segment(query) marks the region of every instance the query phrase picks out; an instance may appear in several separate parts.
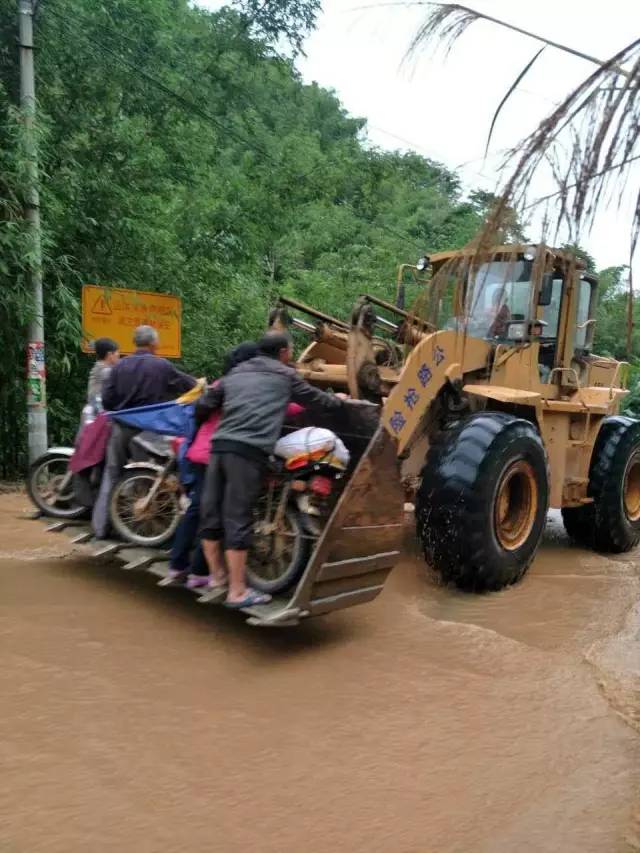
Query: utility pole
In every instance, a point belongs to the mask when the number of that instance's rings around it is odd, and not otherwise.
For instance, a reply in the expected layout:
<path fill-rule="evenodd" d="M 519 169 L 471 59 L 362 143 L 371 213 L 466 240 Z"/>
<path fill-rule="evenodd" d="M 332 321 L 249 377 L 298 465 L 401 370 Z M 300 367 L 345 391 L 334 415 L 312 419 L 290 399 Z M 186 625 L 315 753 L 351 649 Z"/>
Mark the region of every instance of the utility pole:
<path fill-rule="evenodd" d="M 25 217 L 29 235 L 29 275 L 32 298 L 32 314 L 28 330 L 27 353 L 27 402 L 29 462 L 33 461 L 47 450 L 46 370 L 45 365 L 41 235 L 38 181 L 38 151 L 35 122 L 36 112 L 33 37 L 33 19 L 37 0 L 18 0 L 20 67 L 20 102 L 23 126 L 23 150 L 26 162 L 24 197 Z"/>
<path fill-rule="evenodd" d="M 633 310 L 634 302 L 633 279 L 632 270 L 633 260 L 633 256 L 630 257 L 628 276 L 628 281 L 627 316 L 626 350 L 629 361 L 631 360 L 633 347 L 633 331 L 634 323 Z"/>

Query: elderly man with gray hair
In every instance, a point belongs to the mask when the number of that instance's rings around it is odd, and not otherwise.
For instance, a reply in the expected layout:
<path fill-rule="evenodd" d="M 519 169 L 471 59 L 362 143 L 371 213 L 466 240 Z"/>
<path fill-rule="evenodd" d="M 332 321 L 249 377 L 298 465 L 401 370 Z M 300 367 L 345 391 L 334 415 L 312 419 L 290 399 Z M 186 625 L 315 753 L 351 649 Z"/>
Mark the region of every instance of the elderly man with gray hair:
<path fill-rule="evenodd" d="M 143 325 L 136 328 L 133 338 L 136 350 L 132 355 L 119 361 L 112 370 L 103 387 L 102 402 L 105 411 L 115 411 L 174 400 L 197 384 L 194 378 L 180 371 L 169 361 L 156 355 L 159 344 L 158 332 L 151 326 Z M 130 443 L 138 430 L 114 423 L 107 450 L 105 468 L 98 497 L 93 510 L 92 525 L 97 538 L 107 537 L 109 530 L 109 506 L 112 490 L 130 456 Z"/>

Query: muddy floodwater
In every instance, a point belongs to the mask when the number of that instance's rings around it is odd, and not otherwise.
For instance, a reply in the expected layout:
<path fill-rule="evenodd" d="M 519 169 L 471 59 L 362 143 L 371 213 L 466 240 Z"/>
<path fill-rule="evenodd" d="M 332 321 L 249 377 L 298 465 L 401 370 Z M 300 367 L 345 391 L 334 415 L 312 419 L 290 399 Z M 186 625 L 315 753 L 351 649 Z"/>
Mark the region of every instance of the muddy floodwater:
<path fill-rule="evenodd" d="M 406 553 L 377 602 L 284 630 L 251 629 L 235 614 L 203 606 L 183 591 L 157 589 L 151 576 L 125 573 L 113 565 L 92 563 L 62 535 L 46 534 L 40 523 L 18 518 L 28 505 L 22 496 L 0 495 L 0 852 L 5 853 L 163 853 L 169 851 L 240 853 L 616 853 L 640 849 L 640 553 L 609 558 L 571 547 L 553 515 L 536 561 L 521 584 L 499 594 L 475 598 L 438 587 L 419 560 L 408 523 Z"/>

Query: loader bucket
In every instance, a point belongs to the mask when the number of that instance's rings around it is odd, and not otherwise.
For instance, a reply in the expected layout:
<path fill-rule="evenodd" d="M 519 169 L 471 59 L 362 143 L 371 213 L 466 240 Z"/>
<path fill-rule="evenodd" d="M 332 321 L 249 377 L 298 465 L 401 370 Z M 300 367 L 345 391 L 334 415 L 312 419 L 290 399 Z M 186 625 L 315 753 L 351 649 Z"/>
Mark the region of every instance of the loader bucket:
<path fill-rule="evenodd" d="M 373 600 L 381 592 L 386 578 L 399 556 L 402 533 L 404 493 L 401 484 L 396 441 L 380 423 L 378 407 L 348 404 L 338 417 L 313 418 L 313 425 L 329 427 L 339 434 L 351 452 L 351 460 L 342 491 L 321 535 L 316 541 L 308 563 L 297 585 L 291 590 L 276 597 L 267 604 L 244 608 L 249 624 L 274 627 L 296 624 L 303 619 Z M 59 521 L 43 518 L 51 532 L 65 531 L 76 545 L 81 546 L 95 559 L 105 558 L 121 561 L 125 570 L 148 572 L 158 578 L 162 586 L 172 584 L 168 575 L 168 552 L 160 548 L 142 548 L 120 541 L 95 540 L 87 520 L 75 519 Z M 220 604 L 220 598 L 195 591 L 202 603 Z"/>

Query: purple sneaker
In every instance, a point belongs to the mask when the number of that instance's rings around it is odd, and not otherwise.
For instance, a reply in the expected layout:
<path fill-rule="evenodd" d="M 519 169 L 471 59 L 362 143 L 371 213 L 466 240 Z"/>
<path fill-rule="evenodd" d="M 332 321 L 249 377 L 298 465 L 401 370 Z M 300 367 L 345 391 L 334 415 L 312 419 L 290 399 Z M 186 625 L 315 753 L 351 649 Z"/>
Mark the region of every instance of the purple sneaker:
<path fill-rule="evenodd" d="M 185 570 L 180 570 L 170 569 L 167 573 L 167 575 L 158 582 L 158 586 L 168 586 L 179 585 L 188 580 L 188 572 Z"/>
<path fill-rule="evenodd" d="M 186 587 L 190 589 L 196 589 L 208 586 L 209 582 L 209 575 L 200 575 L 190 574 L 186 582 Z"/>

